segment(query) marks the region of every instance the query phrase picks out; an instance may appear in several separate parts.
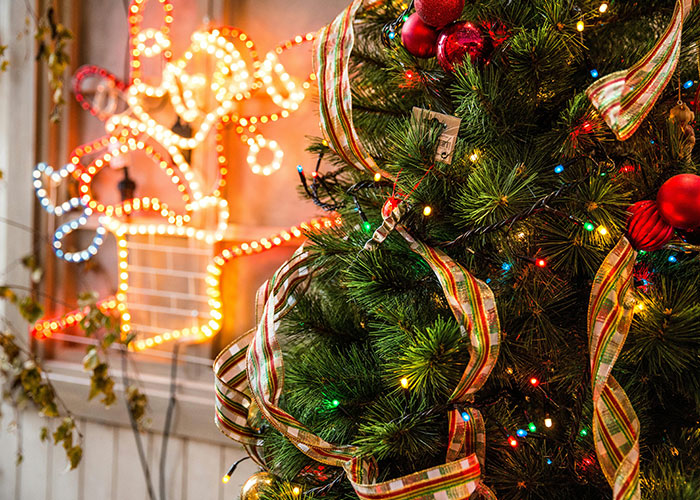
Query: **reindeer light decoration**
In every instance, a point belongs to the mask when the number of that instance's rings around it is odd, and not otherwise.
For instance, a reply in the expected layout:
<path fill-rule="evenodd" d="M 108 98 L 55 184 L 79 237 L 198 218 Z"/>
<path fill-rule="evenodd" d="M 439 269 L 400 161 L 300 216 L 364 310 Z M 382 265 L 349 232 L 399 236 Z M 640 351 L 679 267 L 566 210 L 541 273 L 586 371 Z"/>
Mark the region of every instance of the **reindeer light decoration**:
<path fill-rule="evenodd" d="M 79 104 L 105 123 L 105 135 L 72 151 L 69 164 L 57 170 L 41 162 L 34 171 L 34 186 L 42 207 L 57 218 L 76 211 L 79 216 L 60 225 L 53 238 L 53 250 L 57 256 L 75 264 L 96 256 L 109 231 L 117 241 L 118 288 L 115 295 L 99 301 L 99 307 L 118 311 L 123 336 L 136 332 L 135 349 L 144 349 L 176 339 L 198 341 L 212 337 L 220 330 L 223 313 L 219 282 L 223 265 L 232 258 L 265 250 L 302 235 L 301 229 L 334 225 L 336 220 L 318 219 L 275 235 L 215 253 L 215 245 L 225 238 L 230 208 L 222 195 L 229 166 L 224 152 L 223 131 L 226 126 L 234 131 L 249 148 L 247 162 L 254 174 L 269 175 L 280 168 L 284 154 L 276 142 L 259 134 L 259 126 L 285 118 L 298 109 L 315 75 L 300 83 L 287 73 L 277 57 L 287 49 L 314 39 L 314 34 L 300 35 L 268 52 L 261 61 L 250 37 L 236 28 L 224 27 L 193 32 L 190 47 L 175 60 L 169 35 L 174 12 L 170 0 L 157 0 L 163 14 L 160 28 L 143 28 L 145 0 L 133 0 L 129 7 L 130 76 L 126 83 L 103 69 L 92 66 L 81 67 L 74 77 L 74 91 Z M 91 182 L 104 167 L 126 162 L 125 157 L 135 151 L 146 155 L 150 163 L 162 169 L 177 189 L 183 209 L 173 208 L 157 197 L 136 197 L 117 203 L 103 203 L 94 196 Z M 41 320 L 34 325 L 37 336 L 46 337 L 79 321 L 86 311 L 75 310 L 59 318 Z M 91 221 L 98 221 L 92 242 L 82 251 L 69 250 L 64 242 L 66 236 Z M 279 109 L 264 115 L 245 115 L 240 112 L 241 104 L 261 94 L 268 96 Z M 50 197 L 56 185 L 71 180 L 77 182 L 77 195 L 59 204 Z M 206 161 L 195 162 L 196 153 L 206 154 L 213 137 L 216 169 L 214 176 L 207 176 Z M 146 81 L 144 66 L 155 65 L 161 71 L 156 83 Z M 267 148 L 272 159 L 264 165 L 258 161 L 258 153 Z"/>

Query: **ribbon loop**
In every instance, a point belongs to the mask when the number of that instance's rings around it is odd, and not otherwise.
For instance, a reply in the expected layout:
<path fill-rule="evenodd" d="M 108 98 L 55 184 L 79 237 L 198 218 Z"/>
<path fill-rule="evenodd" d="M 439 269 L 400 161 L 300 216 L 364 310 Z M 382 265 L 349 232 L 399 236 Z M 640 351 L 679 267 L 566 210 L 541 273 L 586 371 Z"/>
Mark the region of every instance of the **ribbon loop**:
<path fill-rule="evenodd" d="M 591 102 L 601 115 L 620 141 L 624 141 L 634 134 L 654 105 L 671 79 L 678 63 L 680 53 L 683 22 L 691 10 L 700 0 L 678 0 L 670 24 L 652 50 L 630 69 L 616 72 L 602 78 L 585 90 Z"/>
<path fill-rule="evenodd" d="M 606 258 L 595 277 L 588 310 L 589 345 L 591 366 L 591 380 L 593 391 L 594 415 L 593 423 L 594 441 L 600 465 L 613 491 L 613 499 L 618 500 L 637 500 L 641 498 L 639 478 L 639 445 L 640 423 L 625 392 L 611 374 L 615 362 L 622 349 L 631 324 L 634 309 L 633 286 L 633 270 L 637 253 L 624 236 Z"/>
<path fill-rule="evenodd" d="M 367 171 L 372 174 L 379 173 L 387 179 L 393 179 L 392 175 L 382 170 L 364 148 L 355 129 L 352 116 L 352 99 L 348 64 L 354 43 L 353 21 L 357 12 L 362 5 L 363 0 L 353 0 L 351 4 L 337 16 L 331 24 L 320 30 L 314 45 L 315 69 L 319 87 L 319 98 L 321 125 L 323 133 L 331 148 L 348 164 L 362 171 Z"/>

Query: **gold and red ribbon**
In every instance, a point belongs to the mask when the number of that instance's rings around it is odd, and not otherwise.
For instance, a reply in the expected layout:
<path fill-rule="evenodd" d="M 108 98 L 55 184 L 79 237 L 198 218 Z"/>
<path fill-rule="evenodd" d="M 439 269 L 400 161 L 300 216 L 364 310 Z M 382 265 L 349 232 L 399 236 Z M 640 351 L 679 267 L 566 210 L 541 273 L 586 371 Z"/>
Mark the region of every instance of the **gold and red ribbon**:
<path fill-rule="evenodd" d="M 624 141 L 633 135 L 656 102 L 671 79 L 679 60 L 683 23 L 689 12 L 700 0 L 678 0 L 670 24 L 652 50 L 630 69 L 616 72 L 602 78 L 590 86 L 586 92 L 593 105 L 603 117 L 618 139 Z"/>
<path fill-rule="evenodd" d="M 637 500 L 641 498 L 639 476 L 639 445 L 640 423 L 625 392 L 611 374 L 614 365 L 621 351 L 630 328 L 634 310 L 633 281 L 633 270 L 637 252 L 624 236 L 606 258 L 595 277 L 590 299 L 588 313 L 589 344 L 594 410 L 593 429 L 595 446 L 599 462 L 608 482 L 613 489 L 613 500 Z"/>
<path fill-rule="evenodd" d="M 265 419 L 309 457 L 326 464 L 344 467 L 352 484 L 360 498 L 392 500 L 415 499 L 431 500 L 440 498 L 467 499 L 477 490 L 493 499 L 493 494 L 481 482 L 481 469 L 484 458 L 484 423 L 478 410 L 471 408 L 461 413 L 456 408 L 449 413 L 450 435 L 446 464 L 381 483 L 374 483 L 377 476 L 376 462 L 370 457 L 359 457 L 355 447 L 334 445 L 321 439 L 300 422 L 281 408 L 279 404 L 283 389 L 284 363 L 277 333 L 281 318 L 295 305 L 297 291 L 307 286 L 312 276 L 311 257 L 302 247 L 273 276 L 258 292 L 259 323 L 253 338 L 245 337 L 239 339 L 221 353 L 215 363 L 217 390 L 216 423 L 227 436 L 252 446 L 258 444 L 256 434 L 247 426 L 247 409 L 249 401 L 243 392 L 246 382 Z M 475 278 L 445 254 L 413 239 L 400 225 L 397 230 L 406 238 L 412 250 L 424 258 L 438 278 L 453 312 L 463 332 L 470 340 L 470 359 L 467 367 L 449 402 L 457 404 L 468 401 L 486 380 L 496 361 L 500 340 L 500 329 L 493 294 L 487 285 Z M 246 371 L 242 371 L 244 344 L 248 340 Z"/>
<path fill-rule="evenodd" d="M 362 171 L 367 171 L 373 174 L 379 173 L 387 179 L 393 179 L 392 175 L 382 170 L 367 152 L 361 143 L 353 122 L 352 111 L 352 99 L 348 64 L 354 43 L 354 32 L 353 23 L 356 13 L 362 4 L 362 0 L 353 0 L 349 6 L 337 16 L 335 20 L 319 32 L 314 44 L 315 68 L 319 89 L 319 97 L 321 128 L 330 147 L 348 164 Z"/>

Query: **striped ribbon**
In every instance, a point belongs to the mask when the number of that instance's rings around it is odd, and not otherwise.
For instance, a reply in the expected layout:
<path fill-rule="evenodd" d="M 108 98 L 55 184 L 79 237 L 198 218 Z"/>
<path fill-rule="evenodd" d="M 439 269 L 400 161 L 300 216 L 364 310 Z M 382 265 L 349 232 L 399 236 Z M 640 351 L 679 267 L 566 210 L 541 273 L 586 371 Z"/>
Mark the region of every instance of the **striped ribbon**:
<path fill-rule="evenodd" d="M 362 171 L 368 171 L 373 174 L 378 173 L 388 179 L 393 179 L 393 176 L 383 171 L 366 151 L 361 143 L 353 123 L 352 112 L 352 98 L 348 65 L 354 42 L 353 21 L 358 10 L 362 4 L 362 0 L 353 0 L 351 4 L 329 25 L 324 28 L 318 33 L 314 46 L 315 72 L 318 80 L 321 127 L 325 137 L 332 149 L 348 164 Z"/>
<path fill-rule="evenodd" d="M 217 393 L 216 420 L 218 427 L 229 437 L 252 446 L 260 445 L 258 436 L 247 424 L 247 409 L 251 401 L 244 393 L 247 384 L 265 419 L 304 453 L 319 462 L 344 468 L 359 497 L 365 499 L 400 500 L 465 500 L 478 490 L 485 498 L 495 498 L 490 490 L 481 483 L 481 469 L 483 465 L 485 444 L 483 419 L 477 409 L 452 410 L 449 415 L 449 444 L 446 464 L 381 483 L 376 483 L 377 473 L 376 462 L 370 457 L 359 457 L 355 447 L 334 445 L 321 439 L 278 405 L 283 389 L 284 373 L 283 358 L 277 335 L 280 320 L 296 303 L 295 292 L 308 285 L 312 275 L 311 258 L 302 246 L 273 276 L 258 292 L 258 327 L 254 334 L 241 337 L 221 353 L 215 363 Z M 397 230 L 408 240 L 412 250 L 423 257 L 438 277 L 454 315 L 464 334 L 471 339 L 470 359 L 466 370 L 449 401 L 456 404 L 467 401 L 484 383 L 496 361 L 500 339 L 500 329 L 492 293 L 485 284 L 477 280 L 445 254 L 411 238 L 404 228 L 399 226 Z M 249 341 L 245 363 L 242 356 Z"/>
<path fill-rule="evenodd" d="M 613 500 L 637 500 L 641 498 L 639 478 L 639 445 L 640 423 L 625 392 L 610 373 L 622 349 L 631 324 L 634 309 L 633 284 L 633 269 L 637 254 L 627 239 L 623 237 L 605 259 L 595 278 L 591 294 L 588 312 L 588 324 L 594 411 L 593 427 L 595 447 L 601 467 L 613 491 Z"/>
<path fill-rule="evenodd" d="M 603 117 L 619 140 L 624 141 L 633 135 L 656 102 L 669 82 L 677 65 L 681 48 L 681 37 L 684 20 L 690 11 L 700 0 L 678 0 L 670 24 L 652 50 L 641 60 L 631 68 L 613 73 L 602 78 L 590 86 L 586 92 L 593 105 Z"/>

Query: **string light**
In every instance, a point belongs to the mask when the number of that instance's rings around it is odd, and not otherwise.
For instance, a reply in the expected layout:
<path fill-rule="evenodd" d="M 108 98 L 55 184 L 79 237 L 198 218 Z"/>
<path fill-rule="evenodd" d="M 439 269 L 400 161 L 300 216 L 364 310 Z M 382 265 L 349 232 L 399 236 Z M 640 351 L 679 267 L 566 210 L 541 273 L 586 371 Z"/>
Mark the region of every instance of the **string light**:
<path fill-rule="evenodd" d="M 512 447 L 514 448 L 518 446 L 519 443 L 518 442 L 516 438 L 512 436 L 508 436 L 508 444 Z"/>
<path fill-rule="evenodd" d="M 301 491 L 300 487 L 296 486 L 295 485 L 292 489 L 292 492 L 294 496 L 298 496 L 301 492 Z"/>
<path fill-rule="evenodd" d="M 545 427 L 550 428 L 553 426 L 553 422 L 551 418 L 550 417 L 546 417 L 544 420 L 544 423 Z"/>
<path fill-rule="evenodd" d="M 523 438 L 527 436 L 527 431 L 523 429 L 519 429 L 516 431 L 516 435 L 519 437 Z"/>
<path fill-rule="evenodd" d="M 469 157 L 470 161 L 473 163 L 474 163 L 478 162 L 481 156 L 480 152 L 478 151 L 474 151 Z"/>
<path fill-rule="evenodd" d="M 501 269 L 505 272 L 509 272 L 512 268 L 512 266 L 510 263 L 506 262 L 505 262 L 501 265 Z"/>
<path fill-rule="evenodd" d="M 608 231 L 606 227 L 601 225 L 602 226 L 598 226 L 597 231 L 601 236 L 605 236 L 608 235 Z"/>
<path fill-rule="evenodd" d="M 471 420 L 471 416 L 467 411 L 463 411 L 461 414 L 463 421 L 468 422 Z"/>
<path fill-rule="evenodd" d="M 595 226 L 593 223 L 589 222 L 588 222 L 584 224 L 584 229 L 589 232 L 591 232 L 595 230 Z"/>
<path fill-rule="evenodd" d="M 581 19 L 579 22 L 578 20 L 576 27 L 577 31 L 582 32 L 584 31 L 585 27 L 585 25 L 583 21 Z"/>
<path fill-rule="evenodd" d="M 380 182 L 382 178 L 381 174 L 379 173 L 375 173 L 374 176 L 374 181 L 376 182 Z"/>
<path fill-rule="evenodd" d="M 362 224 L 363 230 L 366 232 L 370 232 L 371 228 L 371 226 L 370 222 L 366 221 L 365 220 Z"/>
<path fill-rule="evenodd" d="M 635 312 L 640 312 L 644 311 L 645 307 L 645 305 L 644 304 L 640 302 L 635 305 Z"/>
<path fill-rule="evenodd" d="M 230 480 L 230 476 L 227 474 L 222 477 L 222 482 L 223 484 L 227 484 Z"/>
<path fill-rule="evenodd" d="M 557 174 L 559 174 L 563 173 L 565 169 L 563 165 L 561 163 L 554 168 L 554 172 Z"/>
<path fill-rule="evenodd" d="M 533 433 L 537 431 L 537 428 L 533 421 L 528 424 L 528 427 L 529 431 Z"/>
<path fill-rule="evenodd" d="M 604 13 L 607 12 L 609 6 L 607 2 L 603 2 L 599 7 L 599 11 L 600 13 Z"/>
<path fill-rule="evenodd" d="M 336 399 L 334 399 L 331 403 L 331 404 L 334 408 L 339 406 L 340 405 L 340 401 Z"/>
<path fill-rule="evenodd" d="M 404 377 L 400 379 L 400 384 L 403 389 L 408 389 L 409 385 L 409 380 L 405 377 Z"/>
<path fill-rule="evenodd" d="M 539 386 L 540 382 L 536 377 L 531 377 L 529 381 L 532 386 L 536 388 L 537 387 Z"/>
<path fill-rule="evenodd" d="M 536 265 L 541 268 L 543 268 L 547 267 L 547 263 L 545 259 L 537 259 L 536 261 Z"/>
<path fill-rule="evenodd" d="M 599 73 L 597 69 L 591 69 L 590 72 L 591 77 L 595 79 L 596 79 L 599 77 Z"/>
<path fill-rule="evenodd" d="M 427 217 L 431 215 L 432 211 L 432 208 L 429 206 L 425 206 L 423 210 L 423 215 Z"/>
<path fill-rule="evenodd" d="M 222 271 L 225 264 L 236 258 L 262 252 L 303 236 L 303 231 L 327 228 L 340 224 L 340 219 L 321 218 L 305 222 L 269 237 L 251 241 L 225 249 L 213 258 L 213 263 L 208 266 L 206 279 L 210 310 L 208 315 L 209 319 L 199 326 L 164 332 L 151 338 L 140 338 L 131 344 L 132 350 L 141 351 L 174 340 L 204 340 L 216 334 L 220 328 L 223 315 L 223 307 L 219 288 Z M 97 306 L 104 312 L 118 311 L 121 321 L 121 332 L 126 335 L 131 331 L 131 315 L 128 309 L 129 274 L 128 261 L 128 245 L 127 236 L 131 234 L 159 234 L 163 231 L 170 235 L 186 233 L 189 228 L 149 224 L 126 224 L 113 220 L 108 220 L 104 223 L 114 233 L 117 240 L 117 253 L 119 273 L 118 290 L 117 295 L 98 302 Z M 89 308 L 82 308 L 56 318 L 43 318 L 33 325 L 34 336 L 40 339 L 49 338 L 52 334 L 78 324 L 89 312 Z M 193 237 L 205 240 L 213 233 L 204 231 L 198 235 L 195 231 Z"/>
<path fill-rule="evenodd" d="M 683 84 L 683 88 L 686 89 L 690 89 L 694 84 L 693 80 L 688 80 Z"/>
<path fill-rule="evenodd" d="M 677 259 L 676 255 L 670 255 L 667 260 L 668 260 L 669 263 L 673 264 L 677 263 Z"/>
<path fill-rule="evenodd" d="M 581 437 L 586 437 L 588 434 L 588 430 L 586 428 L 582 428 L 579 433 Z"/>

